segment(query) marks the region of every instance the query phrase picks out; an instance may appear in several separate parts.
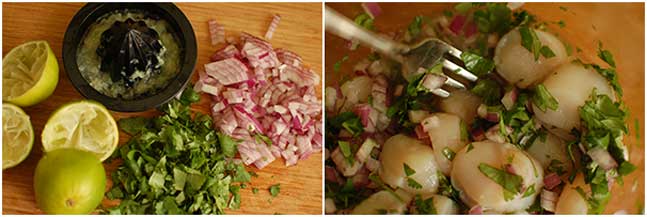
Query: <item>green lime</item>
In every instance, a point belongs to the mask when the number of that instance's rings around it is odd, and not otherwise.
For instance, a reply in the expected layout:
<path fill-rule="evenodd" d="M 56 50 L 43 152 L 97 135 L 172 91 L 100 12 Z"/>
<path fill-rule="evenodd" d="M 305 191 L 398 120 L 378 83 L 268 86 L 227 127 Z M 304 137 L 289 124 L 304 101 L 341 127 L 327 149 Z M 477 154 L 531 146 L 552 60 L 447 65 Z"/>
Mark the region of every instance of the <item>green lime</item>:
<path fill-rule="evenodd" d="M 106 175 L 102 163 L 94 154 L 80 150 L 67 148 L 69 149 L 60 149 L 47 153 L 39 162 L 36 168 L 34 179 L 34 188 L 36 201 L 40 209 L 49 214 L 87 214 L 93 212 L 102 201 L 106 185 Z"/>

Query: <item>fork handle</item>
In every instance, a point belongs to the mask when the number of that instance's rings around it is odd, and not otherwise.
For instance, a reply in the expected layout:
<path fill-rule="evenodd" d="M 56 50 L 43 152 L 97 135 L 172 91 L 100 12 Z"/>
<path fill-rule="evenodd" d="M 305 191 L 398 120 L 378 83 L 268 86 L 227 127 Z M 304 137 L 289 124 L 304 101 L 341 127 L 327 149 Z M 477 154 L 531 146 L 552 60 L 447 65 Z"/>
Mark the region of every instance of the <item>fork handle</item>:
<path fill-rule="evenodd" d="M 356 40 L 363 44 L 371 47 L 380 53 L 384 54 L 398 61 L 402 61 L 401 53 L 406 52 L 407 47 L 391 40 L 376 34 L 359 26 L 354 22 L 340 14 L 330 7 L 326 6 L 325 9 L 325 17 L 326 31 L 336 35 L 349 41 Z"/>

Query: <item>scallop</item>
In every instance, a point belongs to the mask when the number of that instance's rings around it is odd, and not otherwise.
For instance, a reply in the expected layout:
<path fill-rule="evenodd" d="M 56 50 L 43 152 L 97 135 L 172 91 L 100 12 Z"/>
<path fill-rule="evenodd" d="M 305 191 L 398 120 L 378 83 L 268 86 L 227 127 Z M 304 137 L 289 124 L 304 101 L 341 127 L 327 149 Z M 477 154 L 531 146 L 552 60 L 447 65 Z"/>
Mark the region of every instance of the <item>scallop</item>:
<path fill-rule="evenodd" d="M 401 134 L 398 134 L 389 138 L 384 144 L 382 151 L 380 153 L 380 162 L 382 166 L 379 170 L 379 175 L 384 182 L 393 188 L 400 188 L 412 194 L 431 194 L 436 193 L 439 184 L 438 175 L 438 167 L 435 160 L 434 153 L 431 147 L 422 143 L 421 141 Z M 405 174 L 404 167 L 405 164 L 411 168 L 415 173 L 408 176 Z M 421 188 L 416 188 L 409 185 L 409 178 L 421 185 Z"/>
<path fill-rule="evenodd" d="M 543 84 L 551 95 L 558 103 L 558 107 L 555 111 L 548 108 L 542 112 L 537 106 L 533 105 L 533 110 L 537 119 L 548 129 L 552 131 L 556 128 L 569 132 L 574 128 L 580 129 L 580 119 L 579 108 L 589 99 L 594 87 L 598 94 L 607 94 L 613 101 L 615 98 L 612 88 L 603 76 L 589 68 L 586 68 L 578 63 L 569 63 L 560 67 L 553 73 L 547 77 Z M 557 135 L 563 138 L 562 133 Z"/>
<path fill-rule="evenodd" d="M 576 190 L 579 186 L 587 195 L 590 194 L 590 187 L 584 183 L 583 174 L 578 174 L 575 179 L 572 183 L 567 182 L 564 188 L 557 201 L 555 208 L 555 214 L 587 214 L 588 210 L 588 204 L 585 198 Z"/>
<path fill-rule="evenodd" d="M 412 195 L 403 190 L 399 189 L 397 191 L 391 192 L 385 190 L 377 192 L 373 194 L 359 204 L 352 210 L 351 214 L 356 215 L 383 214 L 385 212 L 388 214 L 403 214 L 412 199 Z"/>
<path fill-rule="evenodd" d="M 497 71 L 504 79 L 520 88 L 526 88 L 540 82 L 547 75 L 560 65 L 566 62 L 568 57 L 565 47 L 559 39 L 553 35 L 549 33 L 535 29 L 536 34 L 542 45 L 548 46 L 552 50 L 555 55 L 554 57 L 546 58 L 541 55 L 536 61 L 534 54 L 521 45 L 521 36 L 518 29 L 514 29 L 503 36 L 499 41 L 495 49 L 494 61 L 496 66 Z"/>
<path fill-rule="evenodd" d="M 565 172 L 570 171 L 572 166 L 568 157 L 567 149 L 565 141 L 555 135 L 551 133 L 547 133 L 543 139 L 540 137 L 536 138 L 534 141 L 526 151 L 535 159 L 541 164 L 544 169 L 546 169 L 551 165 L 551 161 L 554 166 L 559 166 L 563 168 Z"/>
<path fill-rule="evenodd" d="M 359 76 L 342 84 L 340 88 L 342 93 L 346 100 L 344 104 L 343 111 L 348 111 L 353 106 L 358 103 L 364 103 L 368 102 L 368 99 L 371 93 L 373 83 L 373 79 L 368 76 Z"/>
<path fill-rule="evenodd" d="M 459 214 L 460 209 L 459 208 L 456 202 L 449 198 L 445 196 L 436 194 L 437 195 L 433 195 L 430 197 L 424 198 L 422 199 L 426 200 L 430 198 L 432 199 L 432 203 L 436 212 L 436 213 L 433 214 L 443 215 L 454 215 Z M 422 214 L 431 214 L 433 213 L 419 213 Z"/>
<path fill-rule="evenodd" d="M 482 207 L 484 211 L 499 213 L 512 213 L 518 211 L 527 209 L 533 203 L 543 186 L 543 171 L 540 164 L 528 154 L 509 143 L 500 143 L 489 141 L 484 141 L 480 142 L 475 142 L 459 151 L 454 159 L 451 174 L 452 185 L 459 190 L 462 200 L 470 207 L 478 205 Z M 509 165 L 506 170 L 512 170 L 516 174 L 522 177 L 522 186 L 527 189 L 534 186 L 535 191 L 524 197 L 524 193 L 529 192 L 528 190 L 516 194 L 511 198 L 504 198 L 504 189 L 497 183 L 482 173 L 479 168 L 482 163 L 501 170 L 504 165 Z"/>
<path fill-rule="evenodd" d="M 458 116 L 470 126 L 477 115 L 477 110 L 478 106 L 482 103 L 481 98 L 477 96 L 471 92 L 467 90 L 458 90 L 452 92 L 450 96 L 441 100 L 439 104 L 439 108 L 444 112 L 456 115 Z"/>
<path fill-rule="evenodd" d="M 452 158 L 456 152 L 460 151 L 464 147 L 467 142 L 467 133 L 462 130 L 464 124 L 458 116 L 452 114 L 442 113 L 435 113 L 424 120 L 435 124 L 429 124 L 428 134 L 432 143 L 435 158 L 441 172 L 446 175 L 450 174 L 452 163 Z"/>

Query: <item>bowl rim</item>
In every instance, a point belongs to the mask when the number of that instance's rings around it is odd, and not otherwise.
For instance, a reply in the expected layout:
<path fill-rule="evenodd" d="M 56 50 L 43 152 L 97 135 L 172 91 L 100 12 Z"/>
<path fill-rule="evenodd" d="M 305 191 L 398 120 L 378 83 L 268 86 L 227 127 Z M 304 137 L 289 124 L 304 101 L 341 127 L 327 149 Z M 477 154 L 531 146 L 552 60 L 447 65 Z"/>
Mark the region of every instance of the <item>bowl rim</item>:
<path fill-rule="evenodd" d="M 185 88 L 192 76 L 197 62 L 197 43 L 195 34 L 192 26 L 185 14 L 174 3 L 86 3 L 74 16 L 69 23 L 64 36 L 62 53 L 65 72 L 73 85 L 78 92 L 86 98 L 98 101 L 104 105 L 110 110 L 122 112 L 135 112 L 144 111 L 161 105 L 168 102 Z M 87 29 L 79 29 L 84 24 L 97 21 L 88 19 L 102 8 L 108 5 L 117 5 L 120 7 L 126 8 L 135 4 L 155 7 L 167 15 L 173 20 L 168 23 L 176 29 L 176 34 L 180 34 L 184 37 L 184 41 L 177 42 L 182 46 L 180 66 L 178 74 L 168 82 L 167 86 L 163 88 L 156 94 L 132 100 L 127 100 L 106 96 L 95 89 L 89 83 L 81 74 L 76 59 L 78 46 L 85 35 Z M 104 16 L 102 14 L 97 17 Z"/>

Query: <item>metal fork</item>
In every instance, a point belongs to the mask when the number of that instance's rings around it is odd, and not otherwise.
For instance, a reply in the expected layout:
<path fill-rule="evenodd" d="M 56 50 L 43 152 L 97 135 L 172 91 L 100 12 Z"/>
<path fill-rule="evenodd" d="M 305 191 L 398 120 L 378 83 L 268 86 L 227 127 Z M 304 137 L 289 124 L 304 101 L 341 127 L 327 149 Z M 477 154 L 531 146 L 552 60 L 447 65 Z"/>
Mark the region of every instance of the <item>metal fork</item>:
<path fill-rule="evenodd" d="M 473 82 L 477 80 L 476 76 L 467 70 L 444 57 L 445 53 L 460 59 L 462 51 L 438 39 L 432 38 L 428 38 L 423 40 L 414 46 L 409 46 L 386 38 L 376 34 L 359 26 L 349 19 L 340 14 L 333 9 L 326 6 L 325 11 L 325 18 L 326 30 L 334 34 L 347 40 L 356 40 L 363 44 L 371 47 L 380 53 L 402 64 L 402 71 L 403 77 L 409 81 L 421 72 L 420 68 L 429 69 L 437 64 L 441 64 L 447 69 L 468 80 Z M 466 89 L 465 85 L 448 76 L 443 74 L 446 80 L 444 84 L 455 88 Z M 443 97 L 447 97 L 451 94 L 440 87 L 431 91 L 434 94 Z"/>

